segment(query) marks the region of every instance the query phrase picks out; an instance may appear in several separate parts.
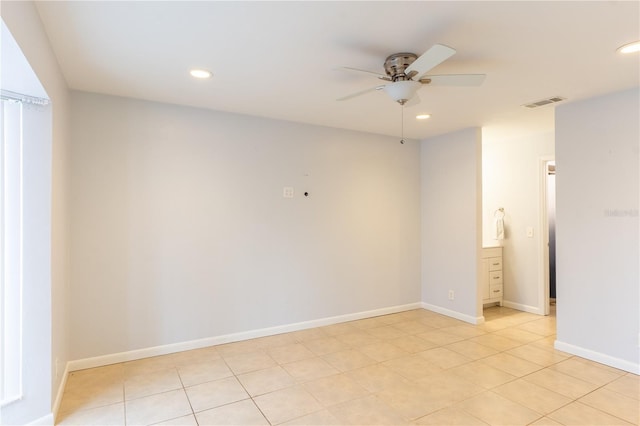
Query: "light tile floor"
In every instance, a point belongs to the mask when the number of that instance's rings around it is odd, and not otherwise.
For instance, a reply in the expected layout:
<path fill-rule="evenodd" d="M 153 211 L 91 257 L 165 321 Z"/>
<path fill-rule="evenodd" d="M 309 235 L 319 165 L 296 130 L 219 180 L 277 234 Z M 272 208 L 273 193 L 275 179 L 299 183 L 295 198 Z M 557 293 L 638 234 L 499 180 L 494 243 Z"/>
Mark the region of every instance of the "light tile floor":
<path fill-rule="evenodd" d="M 555 316 L 542 317 L 502 307 L 485 308 L 485 324 L 475 326 L 425 310 L 417 310 L 129 362 L 75 372 L 69 374 L 57 421 L 61 425 L 316 425 L 530 425 L 618 425 L 639 424 L 640 378 L 635 375 L 555 350 Z"/>

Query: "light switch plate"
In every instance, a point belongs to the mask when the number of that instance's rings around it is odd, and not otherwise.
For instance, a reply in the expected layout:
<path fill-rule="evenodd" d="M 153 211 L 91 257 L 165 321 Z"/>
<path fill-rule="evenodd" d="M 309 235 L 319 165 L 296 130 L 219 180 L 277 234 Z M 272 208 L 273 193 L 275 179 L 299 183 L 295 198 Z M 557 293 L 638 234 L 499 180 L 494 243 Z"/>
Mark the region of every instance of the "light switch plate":
<path fill-rule="evenodd" d="M 534 231 L 533 227 L 527 227 L 526 230 L 526 234 L 528 238 L 532 238 L 534 233 Z"/>

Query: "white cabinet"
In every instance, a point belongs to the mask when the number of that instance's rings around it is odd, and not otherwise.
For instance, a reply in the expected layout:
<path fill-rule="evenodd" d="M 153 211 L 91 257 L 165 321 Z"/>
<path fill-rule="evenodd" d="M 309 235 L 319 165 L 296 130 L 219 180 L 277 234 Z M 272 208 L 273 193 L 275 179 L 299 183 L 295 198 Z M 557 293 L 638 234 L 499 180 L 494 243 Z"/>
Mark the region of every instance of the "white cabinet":
<path fill-rule="evenodd" d="M 483 300 L 483 304 L 497 303 L 502 307 L 503 299 L 503 268 L 502 247 L 482 248 L 481 263 L 482 270 L 480 278 L 480 285 L 482 290 Z"/>

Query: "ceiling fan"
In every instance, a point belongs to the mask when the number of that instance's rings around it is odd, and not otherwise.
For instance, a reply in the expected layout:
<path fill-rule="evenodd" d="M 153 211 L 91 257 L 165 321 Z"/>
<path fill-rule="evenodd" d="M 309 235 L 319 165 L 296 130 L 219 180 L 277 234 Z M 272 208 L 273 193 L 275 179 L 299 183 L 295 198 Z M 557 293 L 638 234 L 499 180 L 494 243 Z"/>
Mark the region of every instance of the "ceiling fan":
<path fill-rule="evenodd" d="M 456 50 L 444 45 L 436 44 L 419 57 L 412 53 L 396 53 L 387 57 L 384 63 L 385 75 L 375 72 L 347 67 L 338 68 L 347 71 L 351 71 L 373 75 L 389 83 L 380 85 L 339 98 L 338 101 L 346 100 L 377 90 L 384 90 L 392 99 L 403 106 L 412 99 L 411 104 L 417 104 L 420 98 L 415 94 L 422 85 L 441 86 L 480 86 L 487 75 L 480 74 L 426 75 L 429 71 L 455 54 Z"/>

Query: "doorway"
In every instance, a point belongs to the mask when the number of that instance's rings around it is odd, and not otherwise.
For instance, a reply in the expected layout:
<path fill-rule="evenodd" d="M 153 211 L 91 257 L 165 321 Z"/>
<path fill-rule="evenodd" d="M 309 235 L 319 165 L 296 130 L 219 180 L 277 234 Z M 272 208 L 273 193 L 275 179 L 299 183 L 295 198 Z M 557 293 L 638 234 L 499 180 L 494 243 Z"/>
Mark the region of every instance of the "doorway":
<path fill-rule="evenodd" d="M 546 194 L 548 234 L 548 271 L 549 293 L 550 304 L 553 306 L 556 302 L 556 278 L 555 233 L 555 217 L 556 213 L 555 196 L 555 161 L 547 161 L 546 176 Z"/>
<path fill-rule="evenodd" d="M 556 301 L 556 220 L 556 169 L 555 158 L 552 157 L 540 158 L 541 168 L 541 229 L 542 238 L 541 269 L 540 300 L 542 305 L 539 310 L 545 315 L 549 315 L 551 307 L 555 309 Z"/>

